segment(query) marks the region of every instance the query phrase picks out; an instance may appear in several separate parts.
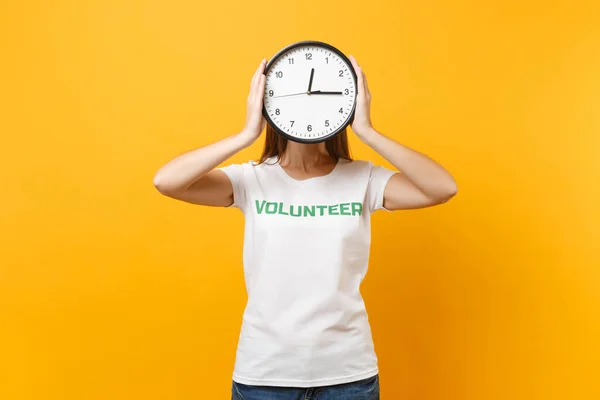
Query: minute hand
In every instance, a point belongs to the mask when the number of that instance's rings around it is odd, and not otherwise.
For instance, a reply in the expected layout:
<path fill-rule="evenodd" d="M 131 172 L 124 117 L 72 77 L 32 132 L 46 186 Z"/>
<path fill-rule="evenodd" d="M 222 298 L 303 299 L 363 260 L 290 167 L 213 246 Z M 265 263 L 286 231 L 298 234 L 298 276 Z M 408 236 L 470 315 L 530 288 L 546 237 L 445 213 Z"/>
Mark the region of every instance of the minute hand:
<path fill-rule="evenodd" d="M 316 94 L 340 94 L 338 95 L 344 94 L 340 91 L 341 92 L 333 91 L 323 91 L 317 90 L 319 91 L 311 91 L 310 93 L 311 95 Z"/>

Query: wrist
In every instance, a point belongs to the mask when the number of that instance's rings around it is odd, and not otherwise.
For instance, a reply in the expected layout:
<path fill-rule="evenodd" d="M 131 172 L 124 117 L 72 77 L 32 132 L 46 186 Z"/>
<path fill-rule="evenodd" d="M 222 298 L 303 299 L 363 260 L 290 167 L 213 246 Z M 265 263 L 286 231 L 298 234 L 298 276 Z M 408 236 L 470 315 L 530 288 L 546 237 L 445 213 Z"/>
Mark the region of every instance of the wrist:
<path fill-rule="evenodd" d="M 242 130 L 236 134 L 233 135 L 234 139 L 239 147 L 240 147 L 240 149 L 246 148 L 253 144 L 256 138 L 245 130 Z"/>
<path fill-rule="evenodd" d="M 377 131 L 376 131 L 372 126 L 360 131 L 357 135 L 364 143 L 370 145 L 374 138 L 381 134 Z"/>

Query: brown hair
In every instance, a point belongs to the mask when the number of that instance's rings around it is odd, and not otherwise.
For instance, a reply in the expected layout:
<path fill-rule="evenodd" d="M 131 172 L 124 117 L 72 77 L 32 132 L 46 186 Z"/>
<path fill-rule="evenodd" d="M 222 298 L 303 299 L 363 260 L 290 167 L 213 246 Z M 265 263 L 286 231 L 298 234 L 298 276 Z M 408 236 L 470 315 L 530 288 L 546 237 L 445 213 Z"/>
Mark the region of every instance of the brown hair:
<path fill-rule="evenodd" d="M 287 147 L 288 139 L 279 134 L 273 129 L 269 123 L 266 123 L 266 136 L 264 148 L 258 164 L 261 164 L 269 158 L 276 156 L 277 158 L 277 162 L 279 162 L 281 156 Z M 325 141 L 325 146 L 327 151 L 330 156 L 337 160 L 341 158 L 352 161 L 349 148 L 346 127 L 345 129 L 333 137 Z"/>

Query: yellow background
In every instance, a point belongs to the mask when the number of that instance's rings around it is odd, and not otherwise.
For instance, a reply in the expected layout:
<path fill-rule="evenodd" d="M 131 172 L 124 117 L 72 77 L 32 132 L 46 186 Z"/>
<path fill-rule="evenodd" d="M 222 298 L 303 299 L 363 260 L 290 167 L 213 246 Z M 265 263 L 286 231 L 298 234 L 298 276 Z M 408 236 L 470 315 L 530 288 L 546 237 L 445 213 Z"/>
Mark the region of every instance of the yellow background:
<path fill-rule="evenodd" d="M 240 211 L 192 206 L 160 196 L 151 183 L 156 169 L 173 157 L 241 130 L 250 78 L 261 59 L 298 40 L 323 40 L 356 57 L 365 69 L 373 95 L 372 116 L 376 129 L 436 159 L 454 173 L 460 194 L 447 205 L 424 210 L 375 214 L 371 266 L 363 287 L 380 362 L 382 398 L 419 400 L 600 399 L 600 186 L 600 5 L 574 1 L 298 1 L 246 2 L 158 1 L 16 1 L 2 1 L 0 8 L 0 169 L 0 399 L 37 399 L 229 399 L 231 374 L 245 299 L 241 260 L 243 216 Z M 390 165 L 351 134 L 353 156 Z M 234 163 L 258 157 L 263 140 L 230 159 Z"/>

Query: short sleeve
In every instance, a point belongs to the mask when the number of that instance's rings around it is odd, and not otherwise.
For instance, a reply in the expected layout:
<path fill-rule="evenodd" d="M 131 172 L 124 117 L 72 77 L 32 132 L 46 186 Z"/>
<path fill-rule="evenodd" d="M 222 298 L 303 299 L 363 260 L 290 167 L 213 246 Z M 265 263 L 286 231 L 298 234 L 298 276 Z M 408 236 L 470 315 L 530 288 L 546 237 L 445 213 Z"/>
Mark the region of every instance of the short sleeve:
<path fill-rule="evenodd" d="M 384 195 L 384 191 L 388 181 L 397 171 L 391 170 L 382 166 L 376 166 L 370 160 L 368 163 L 370 170 L 367 192 L 367 199 L 370 212 L 373 212 L 379 210 L 384 210 L 389 211 L 383 205 Z"/>
<path fill-rule="evenodd" d="M 243 211 L 245 207 L 247 195 L 246 194 L 247 191 L 244 176 L 244 166 L 241 164 L 231 164 L 226 166 L 217 168 L 217 170 L 223 171 L 228 177 L 231 182 L 233 190 L 233 203 L 227 208 L 235 207 L 240 209 Z"/>

